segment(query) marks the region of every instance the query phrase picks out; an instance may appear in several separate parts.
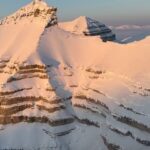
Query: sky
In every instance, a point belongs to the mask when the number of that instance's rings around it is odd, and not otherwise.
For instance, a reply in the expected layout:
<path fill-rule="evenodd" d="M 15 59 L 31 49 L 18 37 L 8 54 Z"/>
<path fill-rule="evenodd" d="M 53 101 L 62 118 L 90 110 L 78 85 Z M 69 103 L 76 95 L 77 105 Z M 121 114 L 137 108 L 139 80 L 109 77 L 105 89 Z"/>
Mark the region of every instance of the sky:
<path fill-rule="evenodd" d="M 58 17 L 59 21 L 66 21 L 75 19 L 76 17 L 83 16 L 88 16 L 90 17 L 98 20 L 109 25 L 123 25 L 127 24 L 132 25 L 150 25 L 150 0 L 44 0 L 50 5 L 54 6 L 58 8 Z M 8 15 L 15 11 L 21 7 L 32 1 L 33 0 L 0 0 L 0 18 L 4 18 L 3 17 Z"/>

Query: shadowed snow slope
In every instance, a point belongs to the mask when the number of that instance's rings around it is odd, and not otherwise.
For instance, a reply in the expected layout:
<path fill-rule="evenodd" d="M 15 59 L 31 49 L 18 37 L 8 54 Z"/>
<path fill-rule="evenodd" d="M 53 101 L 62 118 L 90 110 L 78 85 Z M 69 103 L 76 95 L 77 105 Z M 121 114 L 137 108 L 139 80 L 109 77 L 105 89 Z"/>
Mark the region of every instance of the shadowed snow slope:
<path fill-rule="evenodd" d="M 39 0 L 32 3 L 23 8 L 26 15 L 32 11 L 30 18 L 24 17 L 16 22 L 12 21 L 12 16 L 16 16 L 17 13 L 22 14 L 22 9 L 13 15 L 9 16 L 0 26 L 0 39 L 1 43 L 0 52 L 0 149 L 47 150 L 55 149 L 56 150 L 142 150 L 149 150 L 150 146 L 150 100 L 150 72 L 149 67 L 150 49 L 150 39 L 149 37 L 141 41 L 125 45 L 110 42 L 104 43 L 98 36 L 84 36 L 70 33 L 57 26 L 56 9 L 52 7 L 48 7 L 44 2 Z"/>

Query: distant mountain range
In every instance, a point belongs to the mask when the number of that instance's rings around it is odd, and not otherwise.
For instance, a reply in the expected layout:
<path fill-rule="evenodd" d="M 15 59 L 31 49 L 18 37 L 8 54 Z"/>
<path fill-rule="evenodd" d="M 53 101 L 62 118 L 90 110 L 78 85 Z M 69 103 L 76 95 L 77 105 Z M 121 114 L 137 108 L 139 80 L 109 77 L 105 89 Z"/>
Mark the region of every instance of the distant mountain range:
<path fill-rule="evenodd" d="M 119 26 L 108 26 L 112 29 L 121 30 L 133 30 L 131 29 L 137 30 L 135 29 L 139 30 L 146 29 L 150 29 L 150 25 L 141 26 L 135 25 L 123 25 Z"/>
<path fill-rule="evenodd" d="M 116 38 L 118 42 L 123 43 L 130 43 L 135 41 L 139 41 L 145 38 L 150 35 L 150 25 L 141 26 L 133 25 L 121 25 L 123 26 L 119 26 L 113 27 L 115 26 L 110 26 L 110 29 L 116 34 Z"/>

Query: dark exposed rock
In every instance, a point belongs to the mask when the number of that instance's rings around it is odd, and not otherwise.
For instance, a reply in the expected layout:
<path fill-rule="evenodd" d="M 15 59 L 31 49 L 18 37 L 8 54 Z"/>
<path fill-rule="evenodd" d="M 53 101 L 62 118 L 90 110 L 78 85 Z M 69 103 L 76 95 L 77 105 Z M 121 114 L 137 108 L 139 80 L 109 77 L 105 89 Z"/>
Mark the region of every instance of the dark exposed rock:
<path fill-rule="evenodd" d="M 111 128 L 109 129 L 116 133 L 124 136 L 129 136 L 134 139 L 135 139 L 135 138 L 131 132 L 129 131 L 128 131 L 125 133 L 124 133 L 119 130 L 115 128 Z"/>
<path fill-rule="evenodd" d="M 150 146 L 150 141 L 144 140 L 140 140 L 142 139 L 138 138 L 135 140 L 141 144 L 145 145 L 146 146 Z"/>
<path fill-rule="evenodd" d="M 77 104 L 75 104 L 72 106 L 80 108 L 91 111 L 93 113 L 99 113 L 97 111 L 93 110 L 92 109 L 87 107 L 83 105 Z"/>
<path fill-rule="evenodd" d="M 31 105 L 26 105 L 28 104 L 24 105 L 16 106 L 8 108 L 4 108 L 0 107 L 0 115 L 5 115 L 3 116 L 7 115 L 11 115 L 24 110 L 28 108 L 31 108 L 33 106 Z"/>
<path fill-rule="evenodd" d="M 54 134 L 57 136 L 64 136 L 70 133 L 74 130 L 76 129 L 71 129 L 63 132 L 57 133 Z"/>
<path fill-rule="evenodd" d="M 90 111 L 90 112 L 102 115 L 105 119 L 106 117 L 107 116 L 103 113 L 99 113 L 98 111 L 94 110 L 91 108 L 87 107 L 83 105 L 77 104 L 72 105 L 75 107 L 84 109 Z"/>
<path fill-rule="evenodd" d="M 95 92 L 104 96 L 106 96 L 104 93 L 98 90 L 90 88 L 90 90 L 94 91 Z"/>
<path fill-rule="evenodd" d="M 105 73 L 105 71 L 99 70 L 95 70 L 91 68 L 88 68 L 84 71 L 96 74 L 101 74 Z"/>
<path fill-rule="evenodd" d="M 150 146 L 150 141 L 146 140 L 143 140 L 139 138 L 135 138 L 131 132 L 129 131 L 128 131 L 125 133 L 124 133 L 119 130 L 114 128 L 110 128 L 112 131 L 118 134 L 125 136 L 130 136 L 131 138 L 136 140 L 137 142 L 146 146 Z"/>
<path fill-rule="evenodd" d="M 120 108 L 121 107 L 127 110 L 139 115 L 143 115 L 144 114 L 134 111 L 132 108 L 126 107 L 122 104 L 120 104 Z"/>
<path fill-rule="evenodd" d="M 35 68 L 40 69 L 46 69 L 46 66 L 42 65 L 32 64 L 34 65 L 27 65 L 21 66 L 20 65 L 19 70 L 30 69 L 37 69 Z"/>
<path fill-rule="evenodd" d="M 37 8 L 34 13 L 34 17 L 38 17 L 38 16 L 40 13 L 40 9 Z"/>
<path fill-rule="evenodd" d="M 15 77 L 14 75 L 14 77 L 10 77 L 7 81 L 7 83 L 8 83 L 21 80 L 30 78 L 34 78 L 47 79 L 49 78 L 47 74 L 43 75 L 35 74 L 36 75 L 31 75 L 27 74 L 29 75 L 23 75 L 19 77 Z"/>
<path fill-rule="evenodd" d="M 1 66 L 0 64 L 0 69 L 2 69 L 6 67 L 6 64 L 2 64 Z"/>
<path fill-rule="evenodd" d="M 49 108 L 48 108 L 44 106 L 37 105 L 37 106 L 39 109 L 40 110 L 44 110 L 50 113 L 51 113 L 62 110 L 63 109 L 65 109 L 65 106 L 62 105 L 57 107 Z"/>
<path fill-rule="evenodd" d="M 52 20 L 48 22 L 48 24 L 44 27 L 47 28 L 48 28 L 52 26 L 57 25 L 57 21 L 54 17 Z"/>
<path fill-rule="evenodd" d="M 104 143 L 108 149 L 109 150 L 120 150 L 121 149 L 120 146 L 113 144 L 108 142 L 106 138 L 103 136 L 101 136 L 103 140 Z"/>
<path fill-rule="evenodd" d="M 59 126 L 73 123 L 74 121 L 74 119 L 73 118 L 69 118 L 56 120 L 50 120 L 46 117 L 45 116 L 41 117 L 36 117 L 20 116 L 7 116 L 3 117 L 0 117 L 0 124 L 6 125 L 7 124 L 14 124 L 22 122 L 35 123 L 33 122 L 42 123 L 46 123 L 50 125 L 51 126 Z"/>
<path fill-rule="evenodd" d="M 47 88 L 46 91 L 53 92 L 57 90 L 53 88 Z"/>
<path fill-rule="evenodd" d="M 31 69 L 29 70 L 23 70 L 18 72 L 19 74 L 23 74 L 34 73 L 46 73 L 46 70 L 38 69 L 39 70 L 35 69 Z"/>
<path fill-rule="evenodd" d="M 148 127 L 148 126 L 138 122 L 132 119 L 125 116 L 123 117 L 124 116 L 118 117 L 119 116 L 114 116 L 114 118 L 121 122 L 133 127 L 141 130 L 146 132 L 150 133 L 150 127 Z"/>
<path fill-rule="evenodd" d="M 86 118 L 87 119 L 81 119 L 76 116 L 73 117 L 80 123 L 85 124 L 89 126 L 93 126 L 99 128 L 100 128 L 99 124 L 96 122 L 90 120 Z"/>
<path fill-rule="evenodd" d="M 7 59 L 2 59 L 1 61 L 0 59 L 0 63 L 8 63 L 10 61 Z"/>
<path fill-rule="evenodd" d="M 70 85 L 71 88 L 75 88 L 79 86 L 78 85 Z"/>
<path fill-rule="evenodd" d="M 75 98 L 80 99 L 82 99 L 95 104 L 100 105 L 100 106 L 105 108 L 105 109 L 109 110 L 109 109 L 107 105 L 103 103 L 98 100 L 96 100 L 92 98 L 87 97 L 84 95 L 78 95 L 76 96 L 75 97 Z"/>
<path fill-rule="evenodd" d="M 24 91 L 25 90 L 29 90 L 33 88 L 21 88 L 23 89 L 19 89 L 12 91 L 2 91 L 0 92 L 0 96 L 5 96 L 14 94 L 18 92 Z"/>
<path fill-rule="evenodd" d="M 41 100 L 50 104 L 56 104 L 61 103 L 61 99 L 57 99 L 52 101 L 48 100 L 45 98 L 41 96 L 37 97 L 33 96 L 26 96 L 24 97 L 20 97 L 6 98 L 0 98 L 0 105 L 5 105 L 18 104 L 19 103 L 31 101 L 31 102 L 40 101 Z"/>
<path fill-rule="evenodd" d="M 70 133 L 74 130 L 76 129 L 74 128 L 63 132 L 56 133 L 52 133 L 44 129 L 43 130 L 46 134 L 50 135 L 54 134 L 52 135 L 59 136 L 64 136 Z"/>

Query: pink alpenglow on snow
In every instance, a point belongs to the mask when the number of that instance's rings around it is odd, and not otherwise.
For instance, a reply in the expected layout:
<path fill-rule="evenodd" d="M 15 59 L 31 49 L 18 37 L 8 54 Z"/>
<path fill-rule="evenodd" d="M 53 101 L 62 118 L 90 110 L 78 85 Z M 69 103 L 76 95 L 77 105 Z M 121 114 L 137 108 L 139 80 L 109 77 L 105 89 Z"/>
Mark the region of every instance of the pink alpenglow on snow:
<path fill-rule="evenodd" d="M 126 44 L 121 44 L 111 41 L 103 42 L 102 34 L 107 37 L 114 36 L 111 30 L 104 25 L 87 17 L 81 17 L 72 22 L 66 23 L 58 23 L 56 14 L 57 8 L 48 6 L 44 1 L 36 0 L 26 6 L 1 21 L 0 30 L 0 131 L 0 149 L 4 149 L 8 150 L 13 149 L 17 150 L 21 149 L 26 150 L 119 150 L 150 150 L 150 144 L 150 74 L 149 64 L 150 52 L 150 37 L 137 42 Z M 101 34 L 104 31 L 110 32 Z"/>

